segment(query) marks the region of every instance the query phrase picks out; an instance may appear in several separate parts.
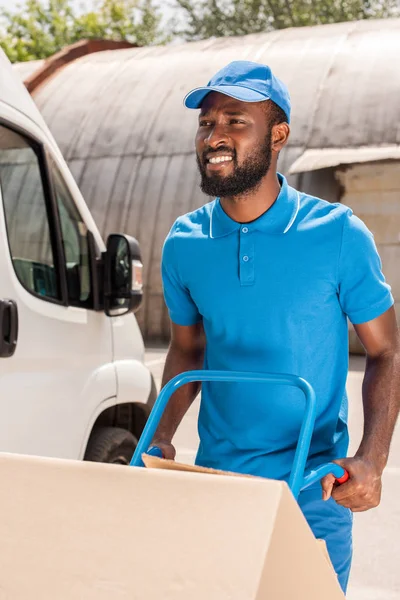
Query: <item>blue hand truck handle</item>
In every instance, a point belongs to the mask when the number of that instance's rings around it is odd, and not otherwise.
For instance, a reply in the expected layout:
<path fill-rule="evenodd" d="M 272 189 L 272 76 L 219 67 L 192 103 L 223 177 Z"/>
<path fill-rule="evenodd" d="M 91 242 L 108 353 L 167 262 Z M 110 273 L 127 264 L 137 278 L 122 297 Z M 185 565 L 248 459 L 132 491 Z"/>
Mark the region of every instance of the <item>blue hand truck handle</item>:
<path fill-rule="evenodd" d="M 153 407 L 138 443 L 130 464 L 132 466 L 143 466 L 141 455 L 147 452 L 166 406 L 173 393 L 183 385 L 193 382 L 223 382 L 258 383 L 293 386 L 301 389 L 305 396 L 305 411 L 291 472 L 289 480 L 289 486 L 296 500 L 301 491 L 331 472 L 338 479 L 345 477 L 346 471 L 336 463 L 329 463 L 321 466 L 306 475 L 304 473 L 315 423 L 317 407 L 315 393 L 311 385 L 302 378 L 291 374 L 252 373 L 232 371 L 194 370 L 179 374 L 170 380 L 161 391 Z M 149 453 L 159 456 L 163 456 L 159 448 L 153 447 Z"/>

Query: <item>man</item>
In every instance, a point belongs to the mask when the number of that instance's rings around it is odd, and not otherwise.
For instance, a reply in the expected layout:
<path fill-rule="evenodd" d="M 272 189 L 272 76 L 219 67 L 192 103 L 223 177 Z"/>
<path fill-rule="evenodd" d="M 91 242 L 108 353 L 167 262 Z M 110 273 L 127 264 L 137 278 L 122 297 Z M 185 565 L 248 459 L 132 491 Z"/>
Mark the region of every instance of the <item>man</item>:
<path fill-rule="evenodd" d="M 316 537 L 325 539 L 343 591 L 347 587 L 352 551 L 352 511 L 362 511 L 378 505 L 381 493 L 381 481 L 399 408 L 399 346 L 392 294 L 381 272 L 381 265 L 371 233 L 349 208 L 321 200 L 292 189 L 277 171 L 278 156 L 289 138 L 290 102 L 288 91 L 267 66 L 239 60 L 220 70 L 205 87 L 193 90 L 184 98 L 187 108 L 200 109 L 196 148 L 202 191 L 218 198 L 175 222 L 164 244 L 162 267 L 164 292 L 172 323 L 172 335 L 163 378 L 163 385 L 180 372 L 201 368 L 297 374 L 309 381 L 316 391 L 318 414 L 307 467 L 311 468 L 334 459 L 349 471 L 351 480 L 339 487 L 334 485 L 334 478 L 328 475 L 321 483 L 301 493 L 298 502 Z M 288 479 L 304 410 L 303 394 L 298 389 L 223 383 L 205 383 L 202 387 L 202 399 L 198 424 L 200 440 L 196 464 L 279 479 Z M 365 421 L 363 440 L 354 458 L 345 458 L 348 450 L 346 379 L 348 367 L 348 316 L 368 354 L 363 389 Z M 170 401 L 153 441 L 168 459 L 176 456 L 171 440 L 181 420 L 200 389 L 197 383 L 180 388 Z"/>

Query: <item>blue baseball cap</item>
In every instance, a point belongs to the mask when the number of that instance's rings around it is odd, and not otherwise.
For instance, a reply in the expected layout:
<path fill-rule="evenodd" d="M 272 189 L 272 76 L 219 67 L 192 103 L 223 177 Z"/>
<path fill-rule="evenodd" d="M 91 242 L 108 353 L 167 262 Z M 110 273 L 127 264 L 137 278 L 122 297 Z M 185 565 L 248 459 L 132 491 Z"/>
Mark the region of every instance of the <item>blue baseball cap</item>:
<path fill-rule="evenodd" d="M 205 97 L 211 92 L 219 92 L 243 102 L 262 102 L 265 100 L 271 100 L 281 108 L 287 117 L 288 123 L 290 122 L 290 99 L 289 92 L 285 84 L 276 77 L 268 66 L 246 60 L 236 60 L 219 71 L 210 80 L 205 87 L 196 88 L 187 94 L 183 102 L 187 108 L 200 108 Z"/>
<path fill-rule="evenodd" d="M 291 105 L 289 93 L 286 85 L 274 76 L 270 68 L 266 65 L 261 64 L 249 61 L 233 61 L 215 74 L 205 87 L 196 88 L 187 94 L 184 99 L 184 103 L 187 108 L 196 109 L 200 108 L 204 99 L 211 91 L 215 91 L 245 102 L 258 102 L 267 100 L 271 100 L 277 104 L 286 114 L 288 123 L 290 122 L 290 117 Z"/>

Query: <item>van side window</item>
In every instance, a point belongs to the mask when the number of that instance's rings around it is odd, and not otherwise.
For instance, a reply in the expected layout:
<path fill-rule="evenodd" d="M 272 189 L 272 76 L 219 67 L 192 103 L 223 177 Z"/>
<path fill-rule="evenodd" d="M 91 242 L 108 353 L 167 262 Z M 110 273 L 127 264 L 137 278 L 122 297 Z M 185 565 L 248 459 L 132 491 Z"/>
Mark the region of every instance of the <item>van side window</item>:
<path fill-rule="evenodd" d="M 25 138 L 0 124 L 0 183 L 10 250 L 13 264 L 16 274 L 22 284 L 28 291 L 47 299 L 60 300 L 61 296 L 50 235 L 50 231 L 46 201 L 38 155 L 34 149 Z"/>
<path fill-rule="evenodd" d="M 51 157 L 49 157 L 49 168 L 59 213 L 66 265 L 68 293 L 68 304 L 88 308 L 92 307 L 91 294 L 91 280 L 89 262 L 89 249 L 86 225 L 81 216 L 61 173 Z"/>

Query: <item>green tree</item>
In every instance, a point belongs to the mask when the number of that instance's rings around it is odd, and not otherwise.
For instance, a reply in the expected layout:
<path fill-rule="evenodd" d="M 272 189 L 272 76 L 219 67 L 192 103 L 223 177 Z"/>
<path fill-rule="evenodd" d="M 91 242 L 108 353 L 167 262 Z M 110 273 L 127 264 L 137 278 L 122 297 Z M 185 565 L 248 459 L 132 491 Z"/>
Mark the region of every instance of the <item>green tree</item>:
<path fill-rule="evenodd" d="M 5 11 L 1 12 L 0 45 L 12 62 L 46 58 L 68 45 L 83 39 L 101 39 L 124 40 L 141 45 L 146 45 L 166 42 L 167 38 L 161 34 L 159 27 L 161 18 L 152 0 L 101 0 L 92 5 L 91 10 L 79 14 L 72 8 L 71 0 L 26 0 L 24 5 L 19 5 L 15 12 Z"/>
<path fill-rule="evenodd" d="M 232 35 L 241 35 L 291 27 L 323 24 L 364 19 L 390 17 L 399 15 L 399 5 L 397 0 L 176 0 L 177 5 L 181 10 L 187 24 L 177 32 L 186 39 L 195 40 Z"/>
<path fill-rule="evenodd" d="M 162 36 L 159 30 L 160 16 L 152 0 L 104 0 L 99 8 L 76 17 L 74 31 L 76 39 L 86 39 L 97 38 L 117 40 L 126 40 L 141 46 L 164 42 L 169 39 Z"/>

